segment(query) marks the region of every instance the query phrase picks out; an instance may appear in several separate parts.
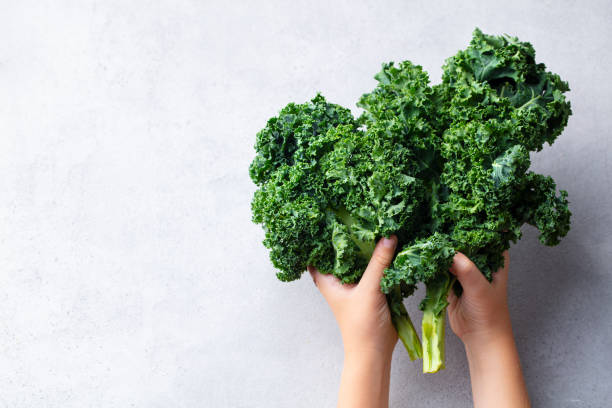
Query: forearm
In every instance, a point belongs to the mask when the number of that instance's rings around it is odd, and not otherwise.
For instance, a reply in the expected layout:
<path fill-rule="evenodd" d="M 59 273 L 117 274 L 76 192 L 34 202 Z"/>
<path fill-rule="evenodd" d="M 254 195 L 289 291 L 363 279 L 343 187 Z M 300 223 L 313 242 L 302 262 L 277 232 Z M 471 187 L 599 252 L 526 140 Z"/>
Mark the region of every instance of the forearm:
<path fill-rule="evenodd" d="M 465 342 L 465 346 L 468 360 L 472 386 L 472 391 L 475 408 L 497 407 L 502 408 L 521 408 L 530 407 L 527 391 L 523 377 L 518 354 L 511 329 L 506 332 L 494 335 L 487 339 L 481 339 Z"/>
<path fill-rule="evenodd" d="M 391 356 L 382 356 L 376 353 L 353 353 L 351 354 L 345 354 L 344 366 L 343 368 L 338 403 L 338 408 L 384 408 L 388 407 L 389 388 L 390 378 Z"/>

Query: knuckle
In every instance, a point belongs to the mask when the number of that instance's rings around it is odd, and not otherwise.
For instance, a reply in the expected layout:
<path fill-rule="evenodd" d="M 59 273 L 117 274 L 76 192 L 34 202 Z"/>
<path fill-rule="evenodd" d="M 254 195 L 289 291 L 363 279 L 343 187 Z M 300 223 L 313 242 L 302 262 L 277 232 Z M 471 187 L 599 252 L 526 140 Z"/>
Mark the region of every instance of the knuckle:
<path fill-rule="evenodd" d="M 391 259 L 387 254 L 379 252 L 378 252 L 373 255 L 372 259 L 377 267 L 385 268 L 389 266 Z"/>
<path fill-rule="evenodd" d="M 456 271 L 458 278 L 462 278 L 464 279 L 469 278 L 472 274 L 473 273 L 472 268 L 469 267 L 469 265 L 461 265 L 460 267 L 456 268 Z"/>
<path fill-rule="evenodd" d="M 479 269 L 472 263 L 470 263 L 469 267 L 465 269 L 467 269 L 467 273 L 474 276 L 479 276 L 481 273 Z"/>

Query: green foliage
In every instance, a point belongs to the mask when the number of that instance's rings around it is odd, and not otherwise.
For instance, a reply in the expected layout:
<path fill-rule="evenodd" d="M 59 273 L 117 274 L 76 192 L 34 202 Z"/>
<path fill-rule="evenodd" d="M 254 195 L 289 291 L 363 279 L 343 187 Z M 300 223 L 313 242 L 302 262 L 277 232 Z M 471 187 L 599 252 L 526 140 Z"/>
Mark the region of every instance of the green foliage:
<path fill-rule="evenodd" d="M 349 110 L 328 102 L 320 94 L 306 104 L 289 104 L 257 134 L 256 155 L 249 172 L 258 187 L 252 203 L 253 221 L 264 226 L 266 247 L 282 281 L 298 279 L 309 264 L 323 272 L 333 274 L 346 283 L 358 282 L 379 237 L 398 234 L 399 252 L 381 282 L 395 316 L 407 317 L 401 298 L 411 295 L 418 283 L 428 284 L 428 295 L 421 307 L 434 318 L 446 309 L 445 295 L 451 281 L 447 272 L 456 250 L 469 256 L 489 280 L 503 262 L 502 252 L 521 237 L 520 227 L 527 222 L 539 229 L 542 243 L 554 246 L 569 231 L 570 215 L 566 191 L 557 192 L 553 179 L 529 171 L 531 151 L 540 151 L 545 143 L 552 143 L 567 124 L 571 109 L 564 95 L 570 88 L 558 75 L 546 71 L 544 64 L 536 63 L 534 47 L 511 36 L 489 36 L 476 29 L 468 47 L 445 61 L 441 84 L 431 86 L 426 71 L 410 62 L 383 64 L 375 90 L 362 96 L 357 104 L 364 112 L 356 119 Z"/>
<path fill-rule="evenodd" d="M 440 274 L 446 275 L 451 265 L 453 257 L 455 253 L 451 243 L 446 235 L 435 232 L 427 238 L 417 240 L 412 244 L 406 246 L 397 254 L 392 268 L 387 269 L 381 283 L 381 288 L 384 293 L 390 293 L 394 288 L 403 283 L 413 287 L 420 282 L 430 282 L 436 279 Z"/>

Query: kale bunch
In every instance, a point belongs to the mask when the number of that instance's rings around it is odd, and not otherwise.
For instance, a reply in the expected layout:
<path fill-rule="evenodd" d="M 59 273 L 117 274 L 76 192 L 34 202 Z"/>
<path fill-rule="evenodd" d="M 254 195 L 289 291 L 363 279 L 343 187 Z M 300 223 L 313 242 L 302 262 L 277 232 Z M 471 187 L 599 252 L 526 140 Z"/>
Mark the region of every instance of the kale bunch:
<path fill-rule="evenodd" d="M 532 45 L 509 36 L 489 36 L 476 29 L 469 46 L 445 61 L 441 84 L 432 86 L 422 67 L 407 61 L 398 64 L 386 63 L 375 77 L 379 84 L 372 92 L 362 96 L 357 104 L 364 112 L 356 119 L 349 109 L 327 102 L 321 94 L 305 104 L 290 103 L 257 134 L 256 153 L 249 174 L 258 187 L 252 202 L 253 221 L 263 225 L 266 245 L 280 281 L 297 280 L 309 264 L 326 274 L 333 274 L 346 284 L 358 282 L 380 237 L 397 234 L 399 251 L 381 282 L 381 290 L 386 293 L 395 327 L 412 360 L 423 357 L 425 372 L 435 372 L 444 367 L 444 337 L 446 297 L 451 288 L 461 290 L 448 271 L 456 250 L 468 255 L 490 281 L 493 272 L 503 266 L 502 252 L 521 237 L 521 227 L 525 222 L 539 228 L 541 243 L 554 246 L 569 231 L 570 217 L 566 191 L 557 192 L 553 178 L 530 172 L 530 152 L 541 150 L 545 142 L 551 144 L 565 127 L 572 110 L 564 95 L 570 88 L 558 75 L 546 71 L 544 64 L 536 63 Z M 421 343 L 401 299 L 411 295 L 419 283 L 426 284 L 426 295 L 420 306 L 423 312 Z"/>

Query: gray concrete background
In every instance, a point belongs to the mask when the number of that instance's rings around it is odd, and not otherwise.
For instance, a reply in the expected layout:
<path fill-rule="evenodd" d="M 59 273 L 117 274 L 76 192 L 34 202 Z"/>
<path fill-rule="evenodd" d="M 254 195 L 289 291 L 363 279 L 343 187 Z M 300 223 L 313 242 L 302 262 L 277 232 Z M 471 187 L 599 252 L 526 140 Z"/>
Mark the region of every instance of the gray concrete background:
<path fill-rule="evenodd" d="M 535 407 L 609 407 L 612 381 L 611 278 L 609 260 L 612 253 L 612 162 L 611 129 L 612 5 L 609 1 L 376 1 L 256 1 L 62 1 L 2 2 L 0 17 L 0 386 L 0 407 L 333 407 L 342 366 L 342 343 L 333 317 L 309 278 L 288 284 L 277 281 L 263 245 L 261 228 L 250 223 L 250 201 L 254 188 L 247 175 L 255 133 L 289 101 L 304 102 L 320 90 L 329 100 L 349 107 L 376 83 L 372 77 L 383 61 L 409 59 L 423 65 L 437 83 L 443 60 L 467 45 L 475 25 L 490 33 L 509 33 L 534 43 L 538 59 L 569 82 L 574 115 L 559 142 L 534 156 L 534 169 L 553 176 L 570 195 L 574 228 L 560 246 L 548 249 L 538 243 L 534 229 L 526 227 L 524 239 L 512 249 L 510 297 L 514 327 L 529 389 Z M 448 331 L 446 371 L 425 376 L 398 345 L 393 361 L 391 399 L 394 407 L 468 407 L 471 401 L 466 359 L 460 341 Z M 407 304 L 416 321 L 421 320 L 416 305 L 421 294 Z"/>

